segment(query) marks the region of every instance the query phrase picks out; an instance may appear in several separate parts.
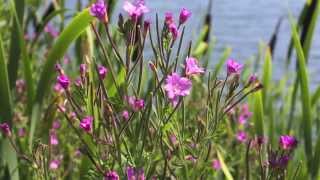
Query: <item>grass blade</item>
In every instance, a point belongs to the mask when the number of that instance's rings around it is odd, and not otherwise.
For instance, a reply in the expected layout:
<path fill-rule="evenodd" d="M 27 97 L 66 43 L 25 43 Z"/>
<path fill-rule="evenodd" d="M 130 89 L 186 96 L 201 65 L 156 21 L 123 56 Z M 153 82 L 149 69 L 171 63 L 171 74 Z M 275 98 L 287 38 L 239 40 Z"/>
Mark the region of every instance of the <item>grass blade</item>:
<path fill-rule="evenodd" d="M 307 157 L 308 163 L 308 168 L 310 171 L 312 160 L 312 136 L 311 125 L 312 127 L 311 106 L 309 92 L 309 85 L 307 68 L 305 64 L 305 59 L 303 50 L 301 45 L 300 42 L 296 26 L 296 24 L 291 16 L 290 17 L 291 28 L 292 32 L 293 42 L 296 52 L 298 61 L 298 74 L 300 83 L 301 97 L 302 106 L 303 112 L 302 111 L 304 121 L 301 121 L 303 129 L 305 148 L 305 152 Z"/>
<path fill-rule="evenodd" d="M 219 150 L 217 148 L 216 152 L 217 150 L 217 155 L 220 163 L 221 165 L 222 170 L 224 174 L 225 175 L 227 180 L 233 180 L 233 178 L 227 166 L 224 161 L 224 159 Z"/>
<path fill-rule="evenodd" d="M 12 117 L 12 105 L 10 89 L 9 81 L 8 77 L 7 66 L 5 60 L 3 45 L 1 35 L 0 37 L 0 85 L 1 83 L 0 90 L 0 95 L 1 99 L 0 104 L 0 120 L 4 118 L 5 119 L 10 121 Z M 17 156 L 14 150 L 6 138 L 2 142 L 2 152 L 7 154 L 2 154 L 2 155 L 8 164 L 11 179 L 14 180 L 19 180 L 19 172 L 17 168 L 18 167 Z"/>
<path fill-rule="evenodd" d="M 48 92 L 49 84 L 53 76 L 54 68 L 55 63 L 65 55 L 65 53 L 70 45 L 81 33 L 85 31 L 85 30 L 90 24 L 90 23 L 93 19 L 88 10 L 89 9 L 85 9 L 85 10 L 78 14 L 63 31 L 61 34 L 58 38 L 53 47 L 49 53 L 46 63 L 43 68 L 43 70 L 40 76 L 40 80 L 37 88 L 37 92 L 36 101 L 41 103 L 44 97 L 46 92 Z"/>
<path fill-rule="evenodd" d="M 264 115 L 263 106 L 262 93 L 260 90 L 253 95 L 254 111 L 253 115 L 255 128 L 256 132 L 257 135 L 262 136 L 264 135 Z"/>
<path fill-rule="evenodd" d="M 313 108 L 314 104 L 315 106 L 320 97 L 320 85 L 315 92 L 312 97 L 311 104 Z"/>
<path fill-rule="evenodd" d="M 20 40 L 18 25 L 22 26 L 23 22 L 23 18 L 25 2 L 24 0 L 15 0 L 15 12 L 17 13 L 18 23 L 20 24 L 14 23 L 13 23 L 11 36 L 10 43 L 10 51 L 8 63 L 8 68 L 10 83 L 10 89 L 14 88 L 18 73 L 19 61 L 21 53 Z"/>

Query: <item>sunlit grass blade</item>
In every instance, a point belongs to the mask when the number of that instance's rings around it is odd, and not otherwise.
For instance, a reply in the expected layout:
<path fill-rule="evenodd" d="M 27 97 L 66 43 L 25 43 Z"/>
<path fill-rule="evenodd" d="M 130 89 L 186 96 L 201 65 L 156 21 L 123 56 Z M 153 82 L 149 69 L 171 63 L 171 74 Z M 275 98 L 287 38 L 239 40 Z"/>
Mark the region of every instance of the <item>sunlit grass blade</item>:
<path fill-rule="evenodd" d="M 0 98 L 1 96 L 0 105 L 0 120 L 2 119 L 11 120 L 12 114 L 12 108 L 11 95 L 9 82 L 7 68 L 5 58 L 5 53 L 3 47 L 2 38 L 0 35 L 0 85 L 1 83 L 0 90 Z"/>
<path fill-rule="evenodd" d="M 29 138 L 29 145 L 30 151 L 32 148 L 33 139 L 36 126 L 37 122 L 41 116 L 40 115 L 42 102 L 44 97 L 49 91 L 50 81 L 53 77 L 54 73 L 54 66 L 56 62 L 64 56 L 68 48 L 73 41 L 82 34 L 90 24 L 93 19 L 88 10 L 89 9 L 85 9 L 85 10 L 78 14 L 63 31 L 58 38 L 53 47 L 49 53 L 48 57 L 41 73 L 39 82 L 37 88 L 37 92 L 34 106 L 32 112 L 31 124 Z"/>
<path fill-rule="evenodd" d="M 224 159 L 219 150 L 218 149 L 216 150 L 219 161 L 221 165 L 222 170 L 227 180 L 233 180 L 233 178 L 230 172 L 228 167 L 225 163 Z"/>
<path fill-rule="evenodd" d="M 19 62 L 21 54 L 20 40 L 18 25 L 17 23 L 13 23 L 11 34 L 10 43 L 10 50 L 8 64 L 8 68 L 10 83 L 10 88 L 12 89 L 15 85 L 18 73 Z M 23 17 L 25 4 L 25 0 L 15 0 L 15 10 L 17 14 L 18 22 L 20 25 L 21 26 L 23 22 Z"/>
<path fill-rule="evenodd" d="M 315 92 L 312 97 L 311 104 L 312 106 L 316 105 L 317 102 L 320 98 L 320 85 Z"/>
<path fill-rule="evenodd" d="M 26 83 L 27 93 L 27 112 L 29 113 L 31 112 L 34 95 L 34 85 L 32 75 L 31 63 L 29 57 L 28 59 L 28 55 L 26 45 L 24 38 L 24 33 L 23 28 L 19 22 L 18 15 L 16 11 L 15 5 L 11 0 L 11 10 L 15 21 L 14 21 L 17 26 L 19 38 L 19 44 L 21 52 L 21 57 L 23 65 L 23 72 Z"/>
<path fill-rule="evenodd" d="M 90 23 L 93 19 L 93 18 L 89 13 L 88 9 L 85 9 L 85 10 L 78 14 L 63 31 L 58 38 L 54 45 L 50 51 L 47 59 L 40 76 L 40 80 L 38 84 L 37 91 L 36 101 L 41 103 L 43 99 L 43 98 L 48 91 L 49 85 L 54 73 L 54 67 L 55 63 L 65 55 L 65 53 L 70 45 L 90 24 Z"/>
<path fill-rule="evenodd" d="M 269 48 L 267 48 L 265 55 L 265 60 L 263 70 L 262 78 L 262 82 L 263 86 L 262 93 L 264 108 L 266 108 L 268 103 L 267 100 L 268 95 L 267 93 L 271 91 L 269 91 L 270 87 L 272 78 L 272 60 L 271 53 Z"/>
<path fill-rule="evenodd" d="M 312 177 L 315 179 L 317 176 L 319 171 L 320 159 L 320 135 L 318 135 L 317 139 L 317 143 L 316 143 L 314 155 L 313 159 L 312 168 Z"/>
<path fill-rule="evenodd" d="M 262 136 L 264 135 L 264 113 L 263 106 L 262 93 L 260 90 L 253 95 L 253 101 L 254 109 L 253 116 L 254 120 L 254 124 L 256 132 L 257 135 Z"/>
<path fill-rule="evenodd" d="M 303 121 L 301 121 L 301 125 L 303 128 L 305 151 L 307 158 L 309 171 L 312 166 L 311 167 L 312 157 L 312 131 L 311 126 L 312 128 L 311 106 L 309 92 L 309 84 L 307 68 L 305 64 L 305 59 L 302 47 L 300 43 L 300 42 L 296 26 L 296 24 L 293 19 L 290 15 L 291 31 L 292 31 L 293 43 L 296 51 L 298 63 L 298 74 L 300 83 L 301 95 L 302 110 Z"/>
<path fill-rule="evenodd" d="M 311 14 L 310 21 L 308 19 L 308 27 L 305 31 L 305 39 L 301 42 L 303 42 L 303 50 L 305 58 L 305 61 L 308 62 L 309 53 L 310 51 L 310 46 L 311 48 L 314 33 L 317 22 L 320 9 L 320 4 L 319 2 L 314 0 L 314 1 L 311 2 L 310 7 Z M 304 37 L 303 35 L 302 37 Z"/>
<path fill-rule="evenodd" d="M 0 35 L 0 88 L 0 98 L 1 96 L 0 105 L 0 122 L 4 120 L 9 121 L 11 121 L 12 115 L 12 106 L 10 88 L 7 69 L 7 65 L 6 65 L 2 39 Z M 2 152 L 6 154 L 1 155 L 8 165 L 11 179 L 14 180 L 18 180 L 19 178 L 19 172 L 17 168 L 18 166 L 16 153 L 10 144 L 8 140 L 4 139 L 3 139 L 1 143 L 2 148 Z"/>

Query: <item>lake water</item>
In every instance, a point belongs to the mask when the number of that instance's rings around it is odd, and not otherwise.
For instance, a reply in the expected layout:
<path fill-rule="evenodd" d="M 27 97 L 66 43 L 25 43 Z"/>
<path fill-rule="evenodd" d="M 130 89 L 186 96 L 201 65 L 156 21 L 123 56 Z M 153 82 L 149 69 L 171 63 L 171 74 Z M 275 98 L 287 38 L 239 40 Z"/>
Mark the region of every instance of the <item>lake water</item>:
<path fill-rule="evenodd" d="M 215 48 L 215 55 L 221 53 L 226 46 L 232 47 L 232 52 L 231 57 L 243 62 L 257 53 L 259 46 L 259 42 L 268 42 L 274 30 L 278 20 L 281 15 L 285 17 L 281 25 L 277 45 L 275 49 L 274 66 L 274 79 L 279 79 L 284 71 L 285 65 L 285 60 L 287 48 L 290 38 L 290 26 L 287 18 L 290 11 L 296 18 L 303 7 L 305 0 L 214 0 L 212 9 L 213 19 L 213 34 L 217 40 L 217 44 Z M 156 12 L 163 17 L 165 12 L 170 11 L 174 12 L 177 18 L 181 7 L 185 7 L 191 10 L 193 14 L 187 25 L 188 29 L 187 32 L 190 38 L 196 38 L 200 27 L 203 21 L 203 17 L 208 8 L 208 0 L 146 0 L 147 5 L 152 10 L 147 16 L 154 21 Z M 309 63 L 309 68 L 312 86 L 315 87 L 320 83 L 320 76 L 316 73 L 320 72 L 320 21 L 316 28 Z M 117 12 L 121 12 L 122 8 L 123 0 L 120 0 L 117 6 Z M 294 69 L 294 62 L 291 68 Z"/>

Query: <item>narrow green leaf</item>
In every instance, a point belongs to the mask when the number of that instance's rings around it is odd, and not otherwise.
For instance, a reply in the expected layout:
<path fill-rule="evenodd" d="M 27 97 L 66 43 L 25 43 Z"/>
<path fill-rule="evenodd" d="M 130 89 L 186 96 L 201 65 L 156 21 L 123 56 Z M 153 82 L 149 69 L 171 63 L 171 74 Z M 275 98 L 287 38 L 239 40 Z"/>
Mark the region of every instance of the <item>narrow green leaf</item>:
<path fill-rule="evenodd" d="M 231 180 L 233 180 L 233 178 L 226 164 L 225 163 L 224 159 L 219 150 L 217 148 L 216 152 L 217 150 L 217 155 L 220 163 L 221 165 L 222 170 L 224 174 L 226 177 L 226 179 Z"/>
<path fill-rule="evenodd" d="M 316 105 L 317 102 L 320 98 L 320 86 L 319 86 L 313 95 L 312 98 L 311 102 L 312 106 Z"/>
<path fill-rule="evenodd" d="M 268 104 L 267 99 L 267 93 L 270 92 L 269 90 L 272 78 L 272 60 L 271 53 L 269 48 L 267 48 L 265 56 L 265 60 L 263 70 L 262 81 L 263 87 L 262 91 L 263 103 L 265 108 L 267 107 L 266 105 Z"/>
<path fill-rule="evenodd" d="M 1 143 L 2 152 L 1 156 L 5 158 L 4 159 L 8 166 L 10 178 L 12 180 L 19 180 L 19 177 L 18 162 L 16 153 L 14 149 L 11 145 L 8 139 L 3 139 Z"/>
<path fill-rule="evenodd" d="M 15 9 L 14 11 L 16 12 L 18 20 L 18 23 L 13 23 L 12 28 L 12 30 L 10 42 L 10 51 L 8 63 L 8 68 L 10 83 L 10 89 L 14 88 L 18 73 L 19 61 L 21 53 L 20 41 L 21 39 L 19 35 L 19 31 L 18 27 L 19 25 L 22 26 L 23 22 L 23 16 L 24 12 L 25 0 L 14 0 L 15 5 Z"/>
<path fill-rule="evenodd" d="M 311 129 L 312 125 L 311 106 L 309 92 L 309 84 L 307 68 L 305 64 L 305 59 L 302 47 L 300 43 L 300 42 L 296 26 L 296 24 L 293 19 L 291 15 L 290 18 L 290 22 L 294 45 L 296 51 L 298 62 L 298 73 L 300 84 L 302 108 L 303 110 L 302 115 L 303 113 L 303 121 L 301 121 L 301 125 L 303 128 L 304 135 L 305 151 L 307 157 L 309 170 L 310 170 L 312 161 L 312 133 Z"/>
<path fill-rule="evenodd" d="M 70 45 L 81 33 L 85 31 L 85 29 L 89 26 L 93 19 L 93 18 L 90 14 L 88 9 L 85 9 L 74 18 L 73 19 L 70 23 L 63 31 L 58 38 L 53 47 L 49 53 L 46 63 L 43 68 L 43 70 L 40 76 L 40 80 L 37 88 L 37 92 L 36 101 L 39 103 L 41 103 L 50 86 L 50 81 L 53 77 L 54 71 L 54 67 L 55 63 L 65 55 L 65 53 Z"/>
<path fill-rule="evenodd" d="M 315 150 L 314 154 L 313 161 L 314 162 L 312 168 L 312 176 L 315 180 L 316 178 L 319 170 L 320 160 L 320 135 L 318 135 L 317 142 L 315 148 Z"/>
<path fill-rule="evenodd" d="M 314 6 L 316 6 L 313 12 L 312 13 L 311 20 L 307 30 L 306 36 L 303 45 L 303 50 L 306 62 L 308 61 L 309 54 L 311 45 L 312 45 L 312 41 L 314 33 L 314 31 L 316 26 L 319 13 L 320 9 L 320 3 L 318 2 L 311 2 L 317 4 Z M 310 8 L 309 8 L 310 10 L 312 9 Z"/>
<path fill-rule="evenodd" d="M 63 31 L 58 38 L 53 47 L 49 53 L 46 63 L 43 68 L 38 85 L 37 90 L 37 94 L 34 105 L 32 111 L 31 124 L 29 138 L 29 150 L 32 150 L 33 140 L 34 135 L 37 123 L 40 118 L 41 108 L 44 96 L 49 92 L 50 81 L 53 77 L 54 73 L 54 67 L 55 63 L 65 55 L 65 53 L 72 42 L 83 33 L 90 24 L 92 22 L 93 18 L 90 14 L 88 9 L 85 9 L 74 18 L 70 23 Z"/>
<path fill-rule="evenodd" d="M 253 115 L 255 128 L 256 132 L 257 135 L 262 136 L 264 135 L 264 115 L 263 106 L 262 97 L 262 93 L 260 90 L 253 95 L 254 108 L 254 112 Z"/>
<path fill-rule="evenodd" d="M 15 23 L 17 26 L 19 38 L 19 42 L 21 54 L 21 57 L 23 65 L 23 71 L 24 77 L 26 81 L 27 95 L 27 112 L 30 113 L 32 108 L 33 101 L 34 95 L 34 85 L 32 75 L 31 63 L 29 58 L 28 56 L 26 44 L 24 37 L 24 32 L 23 27 L 19 22 L 18 15 L 16 11 L 15 10 L 15 4 L 11 3 L 12 8 L 12 12 L 15 19 Z"/>
<path fill-rule="evenodd" d="M 3 48 L 2 39 L 0 35 L 0 98 L 1 96 L 0 105 L 0 119 L 11 120 L 12 114 L 12 106 L 10 88 L 8 76 L 7 68 L 5 60 L 4 50 Z"/>

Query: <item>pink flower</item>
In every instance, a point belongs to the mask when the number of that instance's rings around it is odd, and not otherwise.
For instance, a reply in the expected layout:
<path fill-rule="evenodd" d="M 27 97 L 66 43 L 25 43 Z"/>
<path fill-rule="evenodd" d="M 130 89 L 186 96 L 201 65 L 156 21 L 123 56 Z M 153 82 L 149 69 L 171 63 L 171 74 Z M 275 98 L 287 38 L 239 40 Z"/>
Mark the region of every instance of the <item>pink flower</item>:
<path fill-rule="evenodd" d="M 118 176 L 117 172 L 113 171 L 110 171 L 106 173 L 104 177 L 104 180 L 119 180 L 119 176 Z"/>
<path fill-rule="evenodd" d="M 172 25 L 174 22 L 173 14 L 170 12 L 166 12 L 165 15 L 165 23 L 168 27 L 171 23 Z"/>
<path fill-rule="evenodd" d="M 55 71 L 59 73 L 63 72 L 62 71 L 62 66 L 61 65 L 57 63 L 56 65 L 55 63 Z"/>
<path fill-rule="evenodd" d="M 192 14 L 190 11 L 185 8 L 182 8 L 181 13 L 180 11 L 179 22 L 180 24 L 184 24 L 189 18 Z"/>
<path fill-rule="evenodd" d="M 219 160 L 218 159 L 214 159 L 212 162 L 212 168 L 215 170 L 220 170 L 221 168 L 221 164 Z"/>
<path fill-rule="evenodd" d="M 251 84 L 255 84 L 253 83 L 257 82 L 258 78 L 255 74 L 251 74 L 249 78 L 249 79 L 248 83 Z"/>
<path fill-rule="evenodd" d="M 129 112 L 126 110 L 124 110 L 121 114 L 121 115 L 124 120 L 128 120 L 129 118 Z"/>
<path fill-rule="evenodd" d="M 61 160 L 56 159 L 55 160 L 51 160 L 49 165 L 49 169 L 51 170 L 55 170 L 59 168 L 61 162 L 59 161 Z"/>
<path fill-rule="evenodd" d="M 177 73 L 173 73 L 166 78 L 166 83 L 164 87 L 167 93 L 167 95 L 169 99 L 173 104 L 174 105 L 176 105 L 180 96 L 185 96 L 189 95 L 192 86 L 192 82 L 188 79 L 184 77 L 180 77 Z"/>
<path fill-rule="evenodd" d="M 292 150 L 297 147 L 298 142 L 296 138 L 292 136 L 286 135 L 282 135 L 281 137 L 280 135 L 279 142 L 279 143 L 282 149 L 287 150 Z"/>
<path fill-rule="evenodd" d="M 249 107 L 248 104 L 243 104 L 241 108 L 241 111 L 239 117 L 238 122 L 243 125 L 244 124 L 246 123 L 248 119 L 252 116 L 252 112 L 249 111 Z"/>
<path fill-rule="evenodd" d="M 100 78 L 103 79 L 105 78 L 107 73 L 108 73 L 108 69 L 105 67 L 101 65 L 99 65 L 98 70 Z"/>
<path fill-rule="evenodd" d="M 190 155 L 187 155 L 185 158 L 185 159 L 190 161 L 194 164 L 195 164 L 197 160 L 194 156 Z"/>
<path fill-rule="evenodd" d="M 129 166 L 127 168 L 127 173 L 126 171 L 127 176 L 127 180 L 145 180 L 145 177 L 143 169 L 139 169 L 137 170 L 136 168 Z"/>
<path fill-rule="evenodd" d="M 88 69 L 86 64 L 80 64 L 80 72 L 81 76 L 85 76 L 86 72 L 87 74 Z"/>
<path fill-rule="evenodd" d="M 145 104 L 143 99 L 139 99 L 133 96 L 128 97 L 126 98 L 129 105 L 132 109 L 132 110 L 137 111 L 141 110 L 143 109 Z"/>
<path fill-rule="evenodd" d="M 11 135 L 11 131 L 10 127 L 8 123 L 5 122 L 0 124 L 0 129 L 3 134 L 8 137 L 12 136 Z"/>
<path fill-rule="evenodd" d="M 61 74 L 57 77 L 57 81 L 60 85 L 62 87 L 65 89 L 67 89 L 70 83 L 69 79 L 66 75 L 62 74 Z"/>
<path fill-rule="evenodd" d="M 136 1 L 134 4 L 129 2 L 130 1 L 125 1 L 123 7 L 123 8 L 129 15 L 132 19 L 132 20 L 137 21 L 139 17 L 140 17 L 144 14 L 149 12 L 149 9 L 144 5 L 144 1 L 143 1 L 139 0 L 141 1 Z"/>
<path fill-rule="evenodd" d="M 145 20 L 144 23 L 144 33 L 146 34 L 150 28 L 151 22 L 150 20 Z"/>
<path fill-rule="evenodd" d="M 177 137 L 173 134 L 172 133 L 169 137 L 172 144 L 175 146 L 178 144 L 177 139 Z"/>
<path fill-rule="evenodd" d="M 55 84 L 53 88 L 56 93 L 59 94 L 63 93 L 64 91 L 63 87 L 61 86 L 59 82 L 55 83 Z"/>
<path fill-rule="evenodd" d="M 54 146 L 59 144 L 59 141 L 55 130 L 50 130 L 50 145 L 54 145 Z"/>
<path fill-rule="evenodd" d="M 243 67 L 243 65 L 237 62 L 232 59 L 229 59 L 227 62 L 227 74 L 230 75 L 234 73 L 236 74 L 240 74 L 241 71 Z"/>
<path fill-rule="evenodd" d="M 53 120 L 52 127 L 54 129 L 59 129 L 61 126 L 61 124 L 59 120 L 55 120 L 54 122 Z"/>
<path fill-rule="evenodd" d="M 18 79 L 20 80 L 17 80 L 15 84 L 16 84 L 16 90 L 18 94 L 23 94 L 21 93 L 25 92 L 26 88 L 26 84 L 24 80 L 22 79 Z"/>
<path fill-rule="evenodd" d="M 26 132 L 25 128 L 19 128 L 18 132 L 18 136 L 21 137 L 25 137 L 26 133 Z"/>
<path fill-rule="evenodd" d="M 51 35 L 54 39 L 55 38 L 59 36 L 59 32 L 54 29 L 52 25 L 48 24 L 47 24 L 44 29 L 44 31 Z"/>
<path fill-rule="evenodd" d="M 90 14 L 95 17 L 102 21 L 104 21 L 107 15 L 107 6 L 104 1 L 105 0 L 97 0 L 96 3 L 92 4 L 90 8 Z"/>
<path fill-rule="evenodd" d="M 81 77 L 77 77 L 75 80 L 75 84 L 77 87 L 81 87 L 82 83 L 82 81 Z"/>
<path fill-rule="evenodd" d="M 80 128 L 81 128 L 88 133 L 91 132 L 92 128 L 93 117 L 89 116 L 85 117 L 85 118 L 81 120 L 80 124 Z"/>
<path fill-rule="evenodd" d="M 245 142 L 247 138 L 247 134 L 243 131 L 239 131 L 236 136 L 236 137 L 238 141 L 243 143 L 244 142 Z"/>
<path fill-rule="evenodd" d="M 187 76 L 191 75 L 195 75 L 202 74 L 204 73 L 204 69 L 198 65 L 198 60 L 192 57 L 188 57 L 186 60 L 185 67 L 186 74 Z"/>
<path fill-rule="evenodd" d="M 174 40 L 177 39 L 177 38 L 179 34 L 177 26 L 173 23 L 171 23 L 168 28 L 169 28 L 169 32 L 171 33 L 172 37 Z"/>

